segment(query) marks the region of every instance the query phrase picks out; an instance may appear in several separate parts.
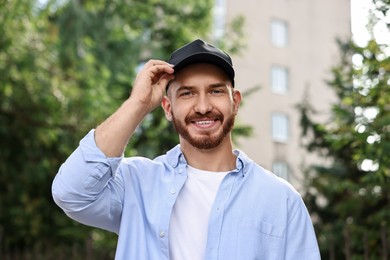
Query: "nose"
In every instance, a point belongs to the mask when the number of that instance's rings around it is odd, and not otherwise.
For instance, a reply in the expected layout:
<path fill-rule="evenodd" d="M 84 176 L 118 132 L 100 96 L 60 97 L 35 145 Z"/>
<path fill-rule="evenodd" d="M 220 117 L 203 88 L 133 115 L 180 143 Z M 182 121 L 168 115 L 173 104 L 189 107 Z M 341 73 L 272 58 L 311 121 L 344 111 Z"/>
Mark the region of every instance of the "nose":
<path fill-rule="evenodd" d="M 211 102 L 208 97 L 207 94 L 201 94 L 203 95 L 199 95 L 195 103 L 194 108 L 195 112 L 197 112 L 201 114 L 205 114 L 211 111 L 212 110 L 212 106 Z"/>

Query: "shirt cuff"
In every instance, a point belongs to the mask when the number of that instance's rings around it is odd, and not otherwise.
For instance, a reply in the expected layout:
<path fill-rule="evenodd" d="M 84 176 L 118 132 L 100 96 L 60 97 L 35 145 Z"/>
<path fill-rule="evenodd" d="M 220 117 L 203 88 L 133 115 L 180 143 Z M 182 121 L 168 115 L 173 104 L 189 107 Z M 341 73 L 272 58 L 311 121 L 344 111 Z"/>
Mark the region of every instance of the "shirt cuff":
<path fill-rule="evenodd" d="M 103 163 L 110 167 L 112 175 L 113 176 L 114 176 L 124 156 L 124 154 L 123 154 L 119 157 L 107 157 L 99 148 L 96 144 L 94 136 L 95 129 L 92 129 L 80 142 L 80 148 L 82 153 L 83 159 L 87 162 L 98 162 Z"/>

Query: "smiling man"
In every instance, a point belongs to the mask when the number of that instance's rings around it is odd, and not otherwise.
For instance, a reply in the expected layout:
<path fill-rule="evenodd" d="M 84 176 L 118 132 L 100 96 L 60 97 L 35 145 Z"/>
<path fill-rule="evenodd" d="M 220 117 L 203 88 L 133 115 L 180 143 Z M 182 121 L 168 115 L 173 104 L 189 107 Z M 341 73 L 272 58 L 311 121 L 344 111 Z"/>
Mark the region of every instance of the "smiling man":
<path fill-rule="evenodd" d="M 255 163 L 241 151 L 233 149 L 231 133 L 241 100 L 241 95 L 234 85 L 234 71 L 231 59 L 228 54 L 201 40 L 196 40 L 173 52 L 169 62 L 151 59 L 138 74 L 130 96 L 117 111 L 84 138 L 78 147 L 61 167 L 53 183 L 52 191 L 54 199 L 67 215 L 79 222 L 118 233 L 116 259 L 173 259 L 178 260 L 225 259 L 320 259 L 316 238 L 308 212 L 299 194 L 287 183 Z M 172 122 L 179 136 L 180 144 L 165 154 L 151 160 L 139 157 L 124 158 L 123 153 L 131 136 L 144 117 L 161 104 L 164 110 L 166 118 Z"/>

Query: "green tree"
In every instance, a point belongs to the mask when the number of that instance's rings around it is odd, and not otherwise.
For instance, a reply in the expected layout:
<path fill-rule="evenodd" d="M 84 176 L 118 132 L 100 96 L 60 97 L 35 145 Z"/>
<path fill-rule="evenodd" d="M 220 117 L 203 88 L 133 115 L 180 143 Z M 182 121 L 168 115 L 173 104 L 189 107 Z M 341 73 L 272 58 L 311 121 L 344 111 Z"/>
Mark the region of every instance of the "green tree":
<path fill-rule="evenodd" d="M 389 259 L 390 255 L 390 112 L 390 54 L 388 45 L 378 43 L 373 39 L 368 42 L 367 46 L 359 47 L 353 42 L 339 42 L 342 56 L 339 65 L 333 68 L 332 75 L 329 85 L 336 93 L 337 99 L 332 108 L 331 115 L 331 121 L 325 124 L 316 122 L 313 118 L 314 110 L 306 99 L 299 107 L 301 114 L 301 123 L 306 146 L 309 152 L 316 152 L 321 156 L 327 158 L 327 164 L 315 165 L 307 170 L 305 202 L 313 216 L 323 259 Z M 373 1 L 378 9 L 372 13 L 378 19 L 389 14 L 390 1 Z"/>
<path fill-rule="evenodd" d="M 50 188 L 53 177 L 62 163 L 77 145 L 79 139 L 115 110 L 128 95 L 138 66 L 152 57 L 167 60 L 169 54 L 176 48 L 196 37 L 207 38 L 211 27 L 211 13 L 214 2 L 210 0 L 187 1 L 181 0 L 155 1 L 122 0 L 112 1 L 94 0 L 43 1 L 16 0 L 0 2 L 0 193 L 0 258 L 5 259 L 112 259 L 116 244 L 116 237 L 106 232 L 80 225 L 70 220 L 52 201 Z M 175 145 L 177 140 L 164 117 L 161 109 L 157 109 L 154 113 L 150 114 L 139 128 L 126 151 L 127 155 L 137 154 L 153 157 Z M 245 134 L 248 128 L 241 128 Z"/>

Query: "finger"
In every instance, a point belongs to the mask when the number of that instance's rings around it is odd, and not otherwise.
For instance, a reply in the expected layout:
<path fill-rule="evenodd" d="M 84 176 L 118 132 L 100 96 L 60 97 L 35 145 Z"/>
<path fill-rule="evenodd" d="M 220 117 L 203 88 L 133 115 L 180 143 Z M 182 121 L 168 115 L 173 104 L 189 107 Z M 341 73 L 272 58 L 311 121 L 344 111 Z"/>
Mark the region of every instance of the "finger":
<path fill-rule="evenodd" d="M 163 65 L 167 65 L 172 67 L 174 66 L 164 61 L 160 60 L 152 60 L 152 59 L 148 61 L 145 65 L 146 68 L 149 68 L 154 66 Z"/>
<path fill-rule="evenodd" d="M 149 68 L 152 73 L 156 74 L 160 73 L 164 73 L 173 74 L 174 72 L 174 71 L 173 67 L 168 64 L 156 64 Z"/>
<path fill-rule="evenodd" d="M 174 73 L 174 69 L 170 66 L 165 64 L 163 65 L 157 65 L 153 66 L 149 69 L 151 74 L 150 75 L 152 82 L 156 83 L 164 74 L 172 75 Z"/>
<path fill-rule="evenodd" d="M 172 74 L 164 74 L 160 79 L 157 84 L 161 87 L 164 92 L 165 92 L 166 88 L 170 81 L 174 79 L 174 75 Z"/>

